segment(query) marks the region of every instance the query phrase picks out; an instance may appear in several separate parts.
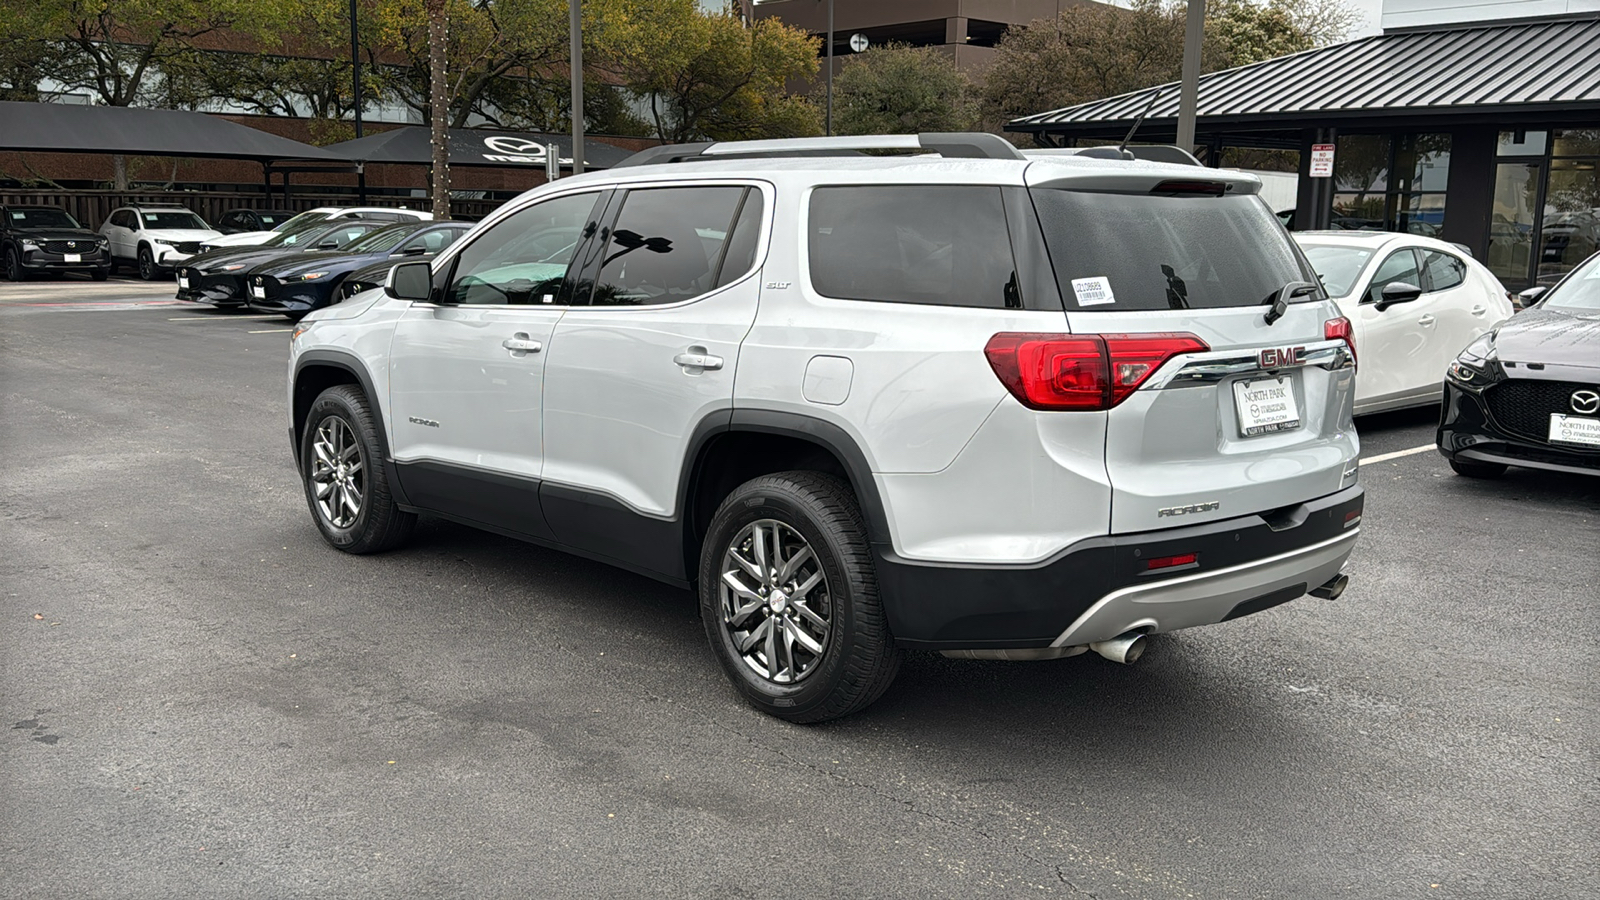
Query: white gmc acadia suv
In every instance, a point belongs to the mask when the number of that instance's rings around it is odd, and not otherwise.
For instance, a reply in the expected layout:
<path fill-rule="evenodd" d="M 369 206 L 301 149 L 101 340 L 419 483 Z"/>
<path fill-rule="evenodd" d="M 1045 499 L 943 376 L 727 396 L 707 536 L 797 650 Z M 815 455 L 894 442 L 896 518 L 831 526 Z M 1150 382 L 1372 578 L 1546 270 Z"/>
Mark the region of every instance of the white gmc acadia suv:
<path fill-rule="evenodd" d="M 1360 521 L 1350 328 L 1246 175 L 1204 168 L 1164 147 L 1164 164 L 1108 149 L 1033 157 L 990 135 L 930 135 L 680 145 L 643 151 L 618 168 L 543 185 L 501 208 L 433 261 L 397 265 L 385 286 L 310 315 L 295 331 L 288 373 L 292 440 L 314 520 L 333 547 L 362 554 L 399 546 L 421 512 L 541 543 L 697 590 L 710 643 L 736 688 L 758 708 L 792 721 L 815 722 L 861 710 L 890 685 L 904 647 L 982 659 L 1051 659 L 1085 651 L 1131 663 L 1149 634 L 1225 621 L 1310 594 L 1338 596 Z"/>

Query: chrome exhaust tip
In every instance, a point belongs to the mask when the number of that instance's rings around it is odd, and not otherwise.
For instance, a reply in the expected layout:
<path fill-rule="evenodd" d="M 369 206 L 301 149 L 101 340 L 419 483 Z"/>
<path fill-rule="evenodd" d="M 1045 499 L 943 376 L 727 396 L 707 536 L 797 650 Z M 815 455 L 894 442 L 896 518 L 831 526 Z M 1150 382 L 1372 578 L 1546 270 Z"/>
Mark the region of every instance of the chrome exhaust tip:
<path fill-rule="evenodd" d="M 1347 575 L 1341 573 L 1320 586 L 1312 589 L 1308 592 L 1313 596 L 1329 600 L 1338 599 L 1348 585 L 1349 579 Z"/>
<path fill-rule="evenodd" d="M 1143 632 L 1130 631 L 1109 640 L 1090 643 L 1089 647 L 1104 658 L 1122 664 L 1132 664 L 1140 658 L 1146 646 L 1146 636 Z"/>

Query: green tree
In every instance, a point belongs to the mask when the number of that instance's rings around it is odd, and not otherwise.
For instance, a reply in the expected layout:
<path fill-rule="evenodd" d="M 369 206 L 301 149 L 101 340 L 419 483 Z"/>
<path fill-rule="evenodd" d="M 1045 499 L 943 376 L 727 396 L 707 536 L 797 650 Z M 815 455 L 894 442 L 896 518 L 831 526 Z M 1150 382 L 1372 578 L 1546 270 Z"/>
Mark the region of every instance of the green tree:
<path fill-rule="evenodd" d="M 1186 5 L 1180 0 L 1137 0 L 1128 8 L 1100 5 L 1073 6 L 1056 17 L 1009 29 L 997 45 L 997 53 L 980 89 L 985 125 L 995 129 L 1010 119 L 1138 90 L 1176 80 L 1181 73 Z M 1218 71 L 1332 43 L 1345 37 L 1356 18 L 1344 0 L 1209 0 L 1202 53 L 1202 72 Z"/>
<path fill-rule="evenodd" d="M 602 65 L 610 77 L 627 86 L 647 109 L 654 134 L 669 143 L 703 139 L 737 140 L 815 135 L 822 131 L 818 109 L 805 98 L 786 94 L 788 81 L 809 78 L 816 73 L 818 42 L 802 30 L 768 18 L 747 25 L 730 13 L 707 14 L 700 11 L 694 0 L 659 0 L 650 4 L 655 27 L 637 30 L 610 52 Z"/>
<path fill-rule="evenodd" d="M 971 130 L 977 123 L 977 108 L 970 79 L 956 67 L 952 57 L 936 48 L 891 43 L 846 58 L 833 83 L 835 132 L 842 134 L 908 133 Z M 823 87 L 814 92 L 813 102 L 823 102 Z"/>

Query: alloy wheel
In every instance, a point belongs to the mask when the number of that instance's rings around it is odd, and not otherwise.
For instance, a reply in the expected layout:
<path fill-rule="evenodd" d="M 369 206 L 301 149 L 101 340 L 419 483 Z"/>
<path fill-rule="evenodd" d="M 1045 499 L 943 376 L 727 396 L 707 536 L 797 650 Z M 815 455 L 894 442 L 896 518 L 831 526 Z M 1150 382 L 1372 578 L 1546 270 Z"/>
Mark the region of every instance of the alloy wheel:
<path fill-rule="evenodd" d="M 366 480 L 363 455 L 352 428 L 342 417 L 330 416 L 319 425 L 312 445 L 311 476 L 317 508 L 326 522 L 336 529 L 346 529 L 353 526 L 360 514 L 366 487 Z"/>
<path fill-rule="evenodd" d="M 7 280 L 15 282 L 20 280 L 20 263 L 14 250 L 6 250 L 5 262 L 6 276 Z"/>
<path fill-rule="evenodd" d="M 757 675 L 776 684 L 794 684 L 814 672 L 824 657 L 830 638 L 834 604 L 821 562 L 808 542 L 792 527 L 774 519 L 760 519 L 739 530 L 724 553 L 719 586 L 723 627 L 740 658 Z"/>
<path fill-rule="evenodd" d="M 148 250 L 141 250 L 138 261 L 140 277 L 143 280 L 149 281 L 154 279 L 154 262 Z"/>

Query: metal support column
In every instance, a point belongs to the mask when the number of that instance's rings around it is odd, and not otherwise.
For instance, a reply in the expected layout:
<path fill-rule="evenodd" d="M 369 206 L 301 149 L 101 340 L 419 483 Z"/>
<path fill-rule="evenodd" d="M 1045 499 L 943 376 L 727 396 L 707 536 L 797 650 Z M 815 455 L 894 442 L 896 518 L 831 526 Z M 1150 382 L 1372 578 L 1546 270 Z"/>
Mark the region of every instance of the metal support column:
<path fill-rule="evenodd" d="M 571 80 L 571 110 L 573 141 L 573 175 L 583 174 L 585 166 L 584 159 L 584 119 L 581 29 L 581 0 L 569 0 L 570 20 L 569 25 Z"/>
<path fill-rule="evenodd" d="M 1206 0 L 1188 0 L 1185 40 L 1176 145 L 1187 152 L 1193 152 L 1195 143 L 1198 91 Z"/>

